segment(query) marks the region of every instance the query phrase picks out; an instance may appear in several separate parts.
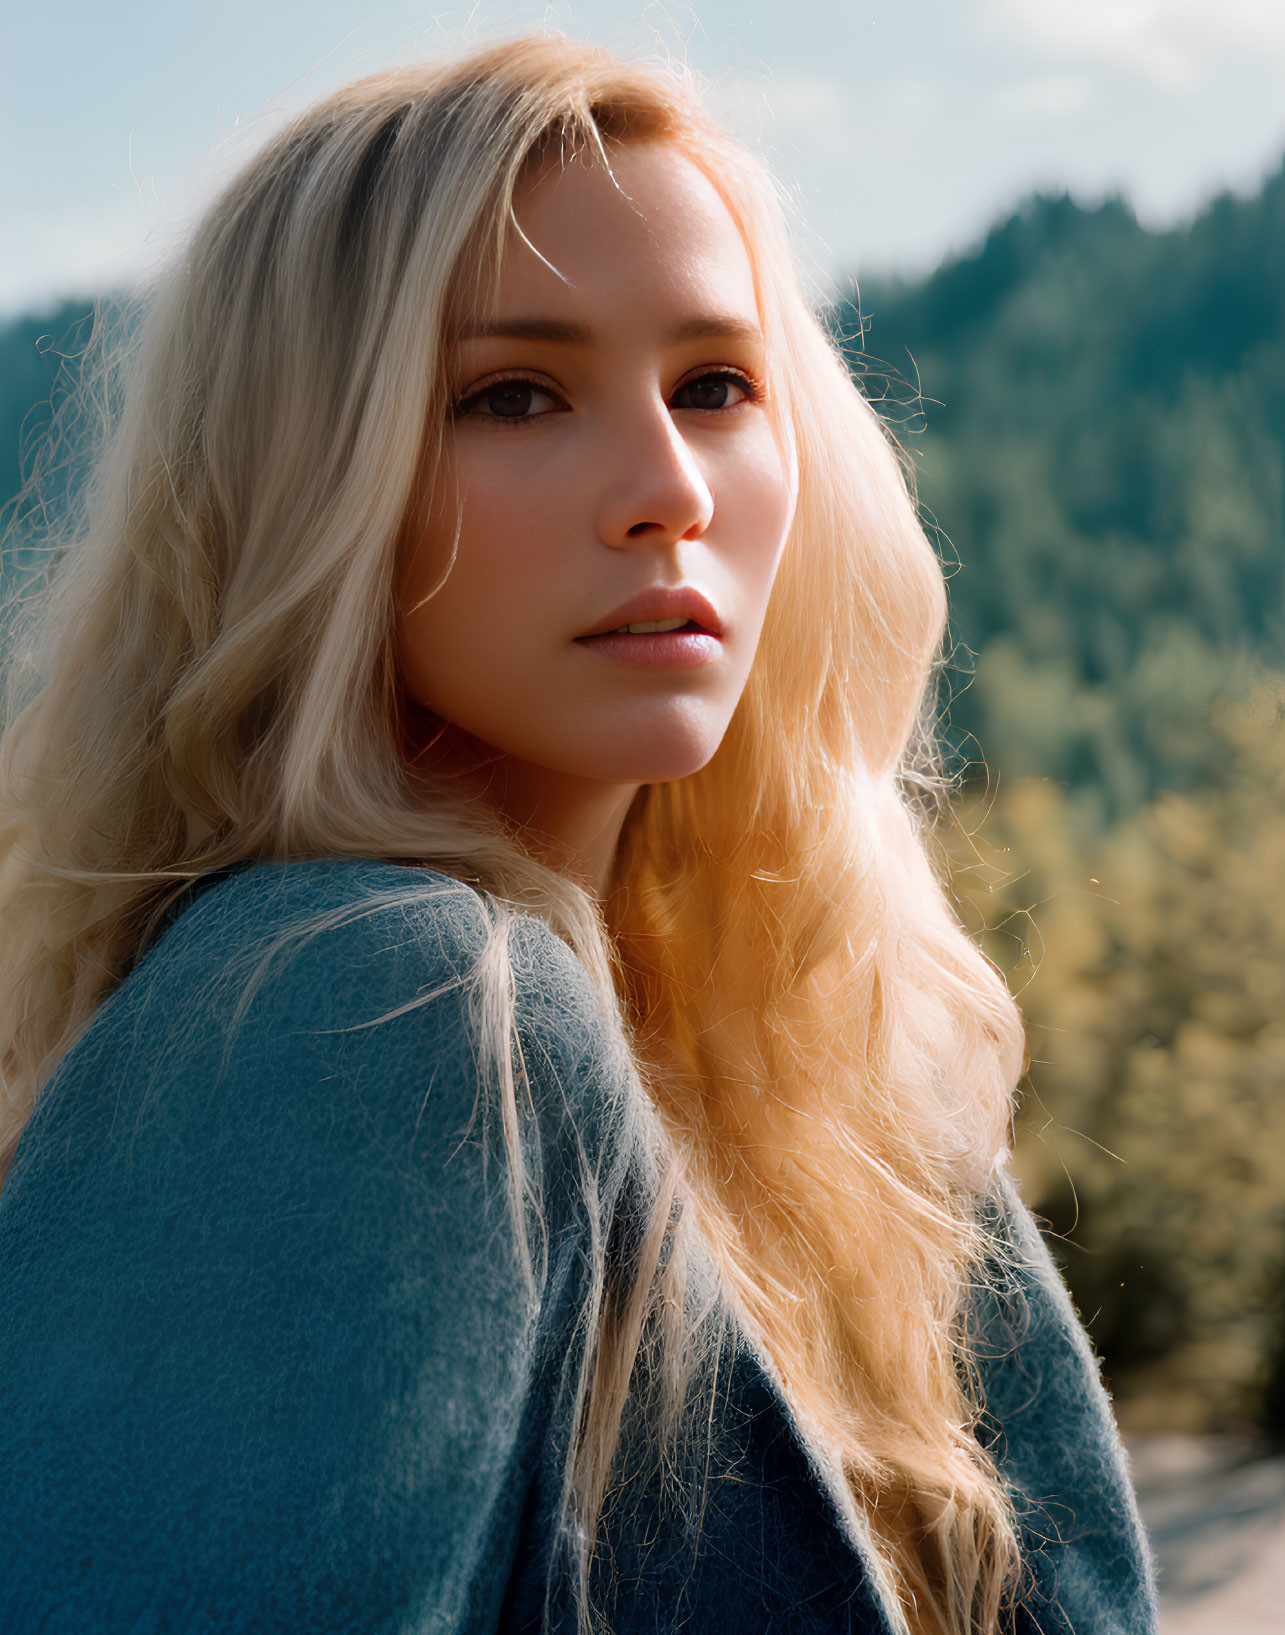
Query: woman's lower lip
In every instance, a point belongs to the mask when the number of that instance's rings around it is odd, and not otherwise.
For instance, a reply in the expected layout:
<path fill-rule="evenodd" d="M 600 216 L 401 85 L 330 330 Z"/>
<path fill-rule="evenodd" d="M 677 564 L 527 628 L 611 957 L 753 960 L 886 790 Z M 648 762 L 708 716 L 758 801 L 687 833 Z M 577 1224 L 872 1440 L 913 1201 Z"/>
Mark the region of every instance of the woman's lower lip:
<path fill-rule="evenodd" d="M 596 636 L 577 638 L 577 645 L 593 650 L 607 658 L 630 667 L 653 669 L 675 669 L 695 667 L 709 662 L 718 654 L 722 639 L 707 632 L 681 631 L 658 633 L 610 633 Z"/>

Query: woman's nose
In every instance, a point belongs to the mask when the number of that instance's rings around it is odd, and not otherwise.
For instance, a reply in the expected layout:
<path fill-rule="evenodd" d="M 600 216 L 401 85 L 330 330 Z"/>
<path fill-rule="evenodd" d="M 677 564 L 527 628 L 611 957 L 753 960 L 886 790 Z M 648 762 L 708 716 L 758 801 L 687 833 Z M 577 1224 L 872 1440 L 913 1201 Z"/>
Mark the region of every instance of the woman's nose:
<path fill-rule="evenodd" d="M 613 426 L 599 477 L 598 533 L 604 543 L 617 548 L 648 540 L 662 544 L 702 535 L 713 518 L 714 497 L 692 449 L 668 406 L 659 401 Z"/>

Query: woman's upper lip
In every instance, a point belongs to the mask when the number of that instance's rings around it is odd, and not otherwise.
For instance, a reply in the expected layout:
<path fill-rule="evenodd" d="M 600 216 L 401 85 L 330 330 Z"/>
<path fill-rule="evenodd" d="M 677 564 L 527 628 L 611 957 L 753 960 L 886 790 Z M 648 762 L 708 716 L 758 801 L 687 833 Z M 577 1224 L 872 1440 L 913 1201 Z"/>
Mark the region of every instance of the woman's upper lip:
<path fill-rule="evenodd" d="M 592 629 L 576 639 L 583 639 L 608 633 L 631 623 L 661 621 L 679 617 L 697 623 L 707 632 L 716 636 L 723 635 L 722 622 L 712 603 L 701 593 L 692 587 L 682 586 L 676 587 L 654 586 L 637 594 L 598 621 Z"/>

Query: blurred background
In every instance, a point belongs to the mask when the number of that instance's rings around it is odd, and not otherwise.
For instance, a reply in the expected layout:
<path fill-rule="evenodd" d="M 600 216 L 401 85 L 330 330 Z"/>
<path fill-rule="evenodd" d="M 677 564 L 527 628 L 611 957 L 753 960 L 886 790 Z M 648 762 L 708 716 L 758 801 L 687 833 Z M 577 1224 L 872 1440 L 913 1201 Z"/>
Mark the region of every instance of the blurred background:
<path fill-rule="evenodd" d="M 1018 1128 L 1018 1168 L 1104 1361 L 1161 1560 L 1167 1632 L 1276 1630 L 1285 1566 L 1285 836 L 1285 8 L 1278 0 L 731 0 L 648 6 L 586 1 L 435 8 L 396 0 L 128 5 L 46 4 L 9 15 L 0 44 L 0 112 L 6 160 L 0 180 L 0 502 L 18 493 L 88 334 L 87 313 L 162 265 L 220 180 L 295 109 L 365 71 L 544 24 L 632 53 L 684 59 L 707 77 L 715 109 L 765 155 L 783 184 L 809 285 L 901 444 L 951 582 L 953 650 L 941 680 L 942 739 L 961 790 L 959 821 L 942 834 L 965 918 L 1009 977 L 1030 1021 L 1031 1066 Z M 10 583 L 24 569 L 20 527 L 4 561 Z"/>

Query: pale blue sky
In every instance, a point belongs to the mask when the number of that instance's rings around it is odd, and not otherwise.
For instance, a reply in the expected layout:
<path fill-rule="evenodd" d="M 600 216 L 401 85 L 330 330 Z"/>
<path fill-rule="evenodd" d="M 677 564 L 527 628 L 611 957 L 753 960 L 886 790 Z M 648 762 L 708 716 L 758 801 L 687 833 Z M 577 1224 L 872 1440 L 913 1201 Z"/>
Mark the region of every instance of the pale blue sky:
<path fill-rule="evenodd" d="M 765 151 L 796 196 L 805 223 L 799 246 L 818 278 L 926 265 L 977 238 L 992 219 L 1033 188 L 1068 185 L 1087 199 L 1121 187 L 1150 222 L 1177 220 L 1221 187 L 1251 188 L 1285 151 L 1285 0 L 771 0 L 670 0 L 644 7 L 638 0 L 478 0 L 472 5 L 429 5 L 420 0 L 201 0 L 136 0 L 126 7 L 80 0 L 8 0 L 0 32 L 0 313 L 124 281 L 165 255 L 220 177 L 286 115 L 339 83 L 392 62 L 547 22 L 622 50 L 679 52 L 713 81 L 718 108 Z"/>

